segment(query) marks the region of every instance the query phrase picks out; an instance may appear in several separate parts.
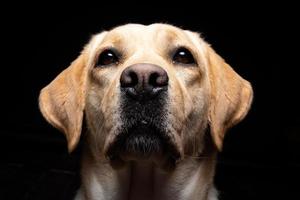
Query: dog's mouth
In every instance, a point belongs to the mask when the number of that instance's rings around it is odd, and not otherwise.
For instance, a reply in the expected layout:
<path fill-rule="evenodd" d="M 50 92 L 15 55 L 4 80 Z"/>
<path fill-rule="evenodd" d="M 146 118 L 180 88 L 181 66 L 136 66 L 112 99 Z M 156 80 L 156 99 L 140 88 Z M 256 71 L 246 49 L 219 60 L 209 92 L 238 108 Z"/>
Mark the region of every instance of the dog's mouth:
<path fill-rule="evenodd" d="M 178 149 L 175 144 L 174 139 L 167 129 L 168 117 L 167 93 L 163 92 L 154 99 L 149 99 L 146 101 L 138 100 L 128 97 L 127 93 L 123 92 L 121 97 L 122 101 L 120 105 L 120 116 L 122 124 L 118 128 L 118 130 L 114 137 L 112 142 L 108 146 L 106 153 L 113 167 L 120 167 L 131 161 L 148 161 L 153 162 L 163 168 L 168 169 L 174 167 L 180 156 Z"/>
<path fill-rule="evenodd" d="M 176 163 L 179 159 L 180 155 L 172 141 L 170 137 L 163 131 L 158 127 L 152 124 L 145 121 L 141 121 L 127 129 L 125 128 L 122 132 L 118 134 L 114 141 L 109 147 L 106 154 L 110 161 L 113 167 L 117 168 L 121 167 L 126 163 L 132 161 L 150 161 L 155 163 L 161 168 L 166 170 L 174 168 Z"/>

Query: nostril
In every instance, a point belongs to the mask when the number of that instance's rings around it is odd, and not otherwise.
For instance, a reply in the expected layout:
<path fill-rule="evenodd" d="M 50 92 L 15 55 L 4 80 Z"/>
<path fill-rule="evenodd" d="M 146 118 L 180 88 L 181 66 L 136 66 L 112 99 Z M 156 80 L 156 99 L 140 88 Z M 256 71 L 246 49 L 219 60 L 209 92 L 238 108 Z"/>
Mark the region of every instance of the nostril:
<path fill-rule="evenodd" d="M 149 81 L 149 85 L 153 87 L 157 87 L 158 86 L 157 81 L 157 80 L 159 76 L 159 74 L 157 73 L 152 73 L 151 75 L 150 73 Z"/>
<path fill-rule="evenodd" d="M 138 78 L 137 74 L 133 71 L 129 70 L 131 71 L 127 71 L 124 73 L 122 73 L 121 78 L 121 82 L 120 80 L 121 86 L 122 87 L 133 87 L 137 85 L 138 83 Z"/>
<path fill-rule="evenodd" d="M 168 84 L 168 77 L 166 73 L 165 72 L 159 73 L 160 72 L 155 72 L 151 74 L 149 78 L 149 85 L 151 85 L 153 87 L 160 87 L 167 86 Z"/>
<path fill-rule="evenodd" d="M 137 85 L 138 85 L 138 75 L 133 71 L 132 70 L 129 74 L 130 79 L 131 77 L 131 83 L 126 87 L 133 87 Z"/>

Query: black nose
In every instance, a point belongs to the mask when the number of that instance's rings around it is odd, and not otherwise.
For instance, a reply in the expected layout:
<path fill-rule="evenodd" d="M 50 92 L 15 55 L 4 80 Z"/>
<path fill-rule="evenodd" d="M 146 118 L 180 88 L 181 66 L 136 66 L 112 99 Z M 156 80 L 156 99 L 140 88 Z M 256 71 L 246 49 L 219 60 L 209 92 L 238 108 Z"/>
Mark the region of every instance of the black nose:
<path fill-rule="evenodd" d="M 138 100 L 146 100 L 151 99 L 155 97 L 163 91 L 167 90 L 168 86 L 168 77 L 167 73 L 164 69 L 157 65 L 144 63 L 135 64 L 128 67 L 123 71 L 121 75 L 120 82 L 121 87 L 126 93 L 128 95 Z"/>

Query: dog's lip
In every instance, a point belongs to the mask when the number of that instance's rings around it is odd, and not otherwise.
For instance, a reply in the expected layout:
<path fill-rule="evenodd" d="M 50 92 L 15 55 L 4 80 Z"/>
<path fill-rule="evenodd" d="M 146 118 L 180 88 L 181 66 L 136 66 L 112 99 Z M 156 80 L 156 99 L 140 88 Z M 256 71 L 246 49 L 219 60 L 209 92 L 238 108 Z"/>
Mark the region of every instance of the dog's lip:
<path fill-rule="evenodd" d="M 123 157 L 124 160 L 129 160 L 134 157 L 141 159 L 146 159 L 154 154 L 160 153 L 164 150 L 167 137 L 164 137 L 162 131 L 153 125 L 151 121 L 146 119 L 140 119 L 139 123 L 135 123 L 125 128 L 119 133 L 118 133 L 114 139 L 110 144 L 107 149 L 106 153 L 110 159 L 114 159 L 118 157 Z"/>
<path fill-rule="evenodd" d="M 119 169 L 127 163 L 134 161 L 134 162 L 147 161 L 152 162 L 160 168 L 167 171 L 174 169 L 177 164 L 182 158 L 180 151 L 172 141 L 171 143 L 171 138 L 165 135 L 159 137 L 163 137 L 163 138 L 158 151 L 153 151 L 146 154 L 139 152 L 121 151 L 122 147 L 115 146 L 117 141 L 117 136 L 113 142 L 109 145 L 105 154 L 112 167 L 116 169 Z M 147 120 L 146 118 L 141 119 L 139 124 L 142 126 L 147 127 L 151 126 L 152 123 Z M 126 131 L 119 134 L 126 134 Z M 132 128 L 135 127 L 136 124 L 130 127 Z M 160 134 L 167 134 L 165 133 L 157 133 Z"/>

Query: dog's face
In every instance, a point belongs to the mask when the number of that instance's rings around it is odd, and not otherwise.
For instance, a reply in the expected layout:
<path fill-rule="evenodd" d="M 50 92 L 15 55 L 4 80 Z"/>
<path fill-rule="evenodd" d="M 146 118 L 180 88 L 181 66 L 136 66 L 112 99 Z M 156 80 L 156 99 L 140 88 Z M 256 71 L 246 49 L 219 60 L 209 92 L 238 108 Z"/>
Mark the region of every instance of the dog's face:
<path fill-rule="evenodd" d="M 149 26 L 133 25 L 127 25 L 115 29 L 104 34 L 91 55 L 93 62 L 90 67 L 85 111 L 91 132 L 104 154 L 108 155 L 111 160 L 115 160 L 154 159 L 160 161 L 167 159 L 176 160 L 186 152 L 197 151 L 201 149 L 201 138 L 205 127 L 207 123 L 207 117 L 209 98 L 209 87 L 208 74 L 205 68 L 205 57 L 204 52 L 200 50 L 187 33 L 174 27 L 158 25 Z"/>
<path fill-rule="evenodd" d="M 88 137 L 90 148 L 95 156 L 105 156 L 115 166 L 121 166 L 128 161 L 135 160 L 150 160 L 162 167 L 174 166 L 175 163 L 186 156 L 197 156 L 203 151 L 205 143 L 203 137 L 207 126 L 209 125 L 215 145 L 220 149 L 226 129 L 238 122 L 245 116 L 251 103 L 252 91 L 250 84 L 233 71 L 197 34 L 168 25 L 160 24 L 155 24 L 147 26 L 130 24 L 118 27 L 112 30 L 95 36 L 76 60 L 50 84 L 41 91 L 40 102 L 41 111 L 49 122 L 66 134 L 71 151 L 76 145 L 80 136 L 83 114 L 85 113 L 89 131 Z"/>

